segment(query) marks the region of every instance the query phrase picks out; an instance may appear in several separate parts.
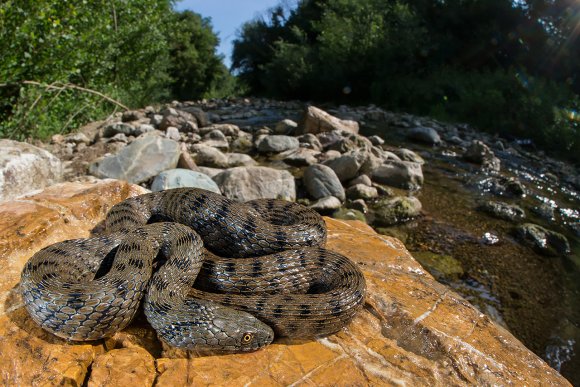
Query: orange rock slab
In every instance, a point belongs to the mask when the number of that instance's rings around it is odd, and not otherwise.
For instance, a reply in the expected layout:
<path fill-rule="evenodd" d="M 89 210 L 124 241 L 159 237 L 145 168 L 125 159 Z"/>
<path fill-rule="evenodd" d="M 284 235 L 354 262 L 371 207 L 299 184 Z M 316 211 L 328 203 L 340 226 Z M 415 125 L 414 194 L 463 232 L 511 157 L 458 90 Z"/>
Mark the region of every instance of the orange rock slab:
<path fill-rule="evenodd" d="M 434 280 L 413 258 L 399 240 L 376 234 L 369 226 L 359 222 L 325 219 L 329 229 L 328 248 L 348 256 L 361 267 L 367 282 L 368 292 L 365 306 L 350 325 L 337 334 L 314 341 L 298 342 L 278 341 L 262 350 L 247 354 L 203 356 L 191 352 L 175 350 L 162 345 L 146 322 L 141 319 L 109 339 L 90 343 L 73 344 L 52 336 L 36 326 L 24 310 L 17 288 L 20 272 L 27 259 L 37 250 L 56 241 L 87 236 L 112 205 L 125 198 L 141 193 L 140 188 L 115 181 L 105 181 L 97 184 L 64 184 L 29 198 L 0 204 L 0 263 L 4 269 L 0 277 L 0 378 L 7 385 L 127 385 L 244 385 L 267 386 L 292 385 L 537 385 L 568 386 L 568 382 L 503 328 L 497 325 L 450 289 Z"/>

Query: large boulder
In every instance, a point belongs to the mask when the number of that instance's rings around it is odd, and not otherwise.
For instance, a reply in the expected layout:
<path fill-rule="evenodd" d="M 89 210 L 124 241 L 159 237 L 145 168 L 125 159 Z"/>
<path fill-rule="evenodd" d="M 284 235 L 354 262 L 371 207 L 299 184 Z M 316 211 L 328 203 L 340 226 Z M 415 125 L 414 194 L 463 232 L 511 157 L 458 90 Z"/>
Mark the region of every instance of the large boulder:
<path fill-rule="evenodd" d="M 354 133 L 359 133 L 359 126 L 357 122 L 348 120 L 341 120 L 320 109 L 310 105 L 305 112 L 299 127 L 302 133 L 313 133 L 313 134 L 335 130 L 342 130 Z"/>
<path fill-rule="evenodd" d="M 215 192 L 221 194 L 219 188 L 212 178 L 202 173 L 196 171 L 185 169 L 178 168 L 165 171 L 156 176 L 152 183 L 151 188 L 152 191 L 159 191 L 176 188 L 186 187 L 199 188 Z"/>
<path fill-rule="evenodd" d="M 562 376 L 529 350 L 508 331 L 495 323 L 448 287 L 438 282 L 417 262 L 397 239 L 377 234 L 362 222 L 325 218 L 328 229 L 327 248 L 347 256 L 359 265 L 366 279 L 367 289 L 366 305 L 349 326 L 328 337 L 290 343 L 282 339 L 258 352 L 229 355 L 197 356 L 163 347 L 154 331 L 139 315 L 129 327 L 106 340 L 72 343 L 49 334 L 38 326 L 26 312 L 18 287 L 22 268 L 31 255 L 43 247 L 61 240 L 87 237 L 90 231 L 114 204 L 143 190 L 118 181 L 93 184 L 63 184 L 23 201 L 3 202 L 0 206 L 0 266 L 4 269 L 0 277 L 0 366 L 2 379 L 10 385 L 141 385 L 170 386 L 193 385 L 289 385 L 293 384 L 334 385 L 533 385 L 570 386 Z"/>
<path fill-rule="evenodd" d="M 179 143 L 174 141 L 156 136 L 147 136 L 136 139 L 129 145 L 121 150 L 119 153 L 94 162 L 90 165 L 89 172 L 93 175 L 103 178 L 111 178 L 123 180 L 133 183 L 141 183 L 146 181 L 164 171 L 170 169 L 174 169 L 177 165 L 181 152 Z"/>
<path fill-rule="evenodd" d="M 231 199 L 238 201 L 245 201 L 262 198 L 281 199 L 292 201 L 296 200 L 296 192 L 294 179 L 290 172 L 266 167 L 254 166 L 249 167 L 237 167 L 228 169 L 212 177 L 218 185 L 223 195 Z"/>
<path fill-rule="evenodd" d="M 63 167 L 61 161 L 49 152 L 29 144 L 10 140 L 0 140 L 0 201 L 15 198 L 35 190 L 41 189 L 61 181 L 63 177 Z"/>
<path fill-rule="evenodd" d="M 375 169 L 371 172 L 371 179 L 376 182 L 399 188 L 408 189 L 415 189 L 419 187 L 423 184 L 423 175 L 421 165 L 414 162 L 390 160 Z"/>
<path fill-rule="evenodd" d="M 304 170 L 303 180 L 306 190 L 313 199 L 318 199 L 330 196 L 333 196 L 343 201 L 345 200 L 345 191 L 339 179 L 336 174 L 332 169 L 324 165 L 316 164 L 308 167 Z"/>

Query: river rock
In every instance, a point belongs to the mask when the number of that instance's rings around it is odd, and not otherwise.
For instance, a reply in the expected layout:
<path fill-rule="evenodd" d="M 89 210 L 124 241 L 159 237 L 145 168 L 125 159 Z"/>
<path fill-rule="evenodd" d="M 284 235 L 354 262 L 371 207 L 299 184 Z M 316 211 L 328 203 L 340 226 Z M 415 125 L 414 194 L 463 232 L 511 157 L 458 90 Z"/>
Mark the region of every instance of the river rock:
<path fill-rule="evenodd" d="M 371 179 L 377 183 L 384 184 L 394 187 L 406 189 L 415 189 L 419 187 L 423 184 L 423 175 L 421 165 L 415 162 L 391 160 L 393 161 L 388 161 L 371 172 Z"/>
<path fill-rule="evenodd" d="M 90 385 L 90 375 L 96 373 L 94 381 L 103 380 L 110 385 L 140 385 L 151 380 L 151 356 L 154 356 L 154 386 L 196 385 L 286 385 L 311 383 L 315 385 L 387 385 L 391 384 L 424 385 L 570 385 L 563 377 L 525 347 L 509 332 L 495 323 L 448 287 L 438 282 L 421 267 L 398 240 L 377 234 L 363 223 L 325 218 L 328 228 L 328 248 L 347 256 L 360 265 L 367 282 L 367 304 L 348 327 L 329 337 L 295 343 L 280 340 L 260 351 L 235 355 L 189 356 L 185 358 L 168 358 L 162 350 L 126 350 L 132 348 L 161 348 L 150 327 L 137 321 L 106 342 L 71 343 L 51 335 L 37 326 L 25 311 L 17 286 L 22 268 L 33 252 L 58 241 L 88 236 L 90 231 L 114 204 L 144 190 L 118 181 L 96 183 L 69 183 L 52 188 L 25 201 L 3 202 L 0 206 L 0 264 L 3 270 L 0 280 L 0 367 L 3 382 L 10 385 Z"/>
<path fill-rule="evenodd" d="M 266 135 L 258 144 L 257 148 L 259 152 L 266 153 L 278 153 L 290 150 L 298 149 L 299 145 L 299 140 L 294 137 L 283 135 Z"/>
<path fill-rule="evenodd" d="M 299 149 L 291 150 L 281 153 L 280 156 L 285 163 L 291 166 L 302 167 L 312 165 L 317 163 L 317 156 L 320 155 L 320 152 L 312 149 L 304 148 L 300 147 Z"/>
<path fill-rule="evenodd" d="M 493 152 L 486 144 L 479 140 L 474 140 L 467 149 L 463 155 L 464 159 L 474 163 L 479 164 L 484 168 L 492 171 L 499 172 L 500 168 L 501 161 L 497 158 Z"/>
<path fill-rule="evenodd" d="M 176 188 L 187 187 L 200 188 L 221 194 L 219 188 L 212 178 L 202 173 L 191 170 L 178 168 L 165 171 L 156 176 L 152 183 L 151 188 L 152 191 L 159 191 Z"/>
<path fill-rule="evenodd" d="M 228 169 L 212 178 L 218 185 L 223 195 L 231 199 L 238 201 L 245 201 L 262 198 L 279 199 L 294 201 L 296 198 L 295 182 L 293 177 L 288 171 L 258 166 L 250 167 L 237 167 Z"/>
<path fill-rule="evenodd" d="M 358 210 L 350 208 L 340 208 L 332 214 L 333 219 L 350 220 L 356 220 L 361 222 L 366 223 L 366 219 L 364 213 Z"/>
<path fill-rule="evenodd" d="M 356 151 L 352 151 L 340 156 L 324 162 L 324 166 L 325 165 L 333 169 L 336 174 L 341 182 L 345 182 L 352 179 L 356 177 L 367 156 L 364 150 L 358 150 Z"/>
<path fill-rule="evenodd" d="M 62 180 L 63 176 L 63 166 L 60 160 L 49 152 L 27 143 L 4 139 L 0 141 L 0 201 L 12 199 L 30 192 L 37 190 L 58 182 Z"/>
<path fill-rule="evenodd" d="M 196 153 L 195 156 L 195 161 L 197 165 L 201 166 L 205 166 L 215 168 L 227 168 L 229 165 L 228 161 L 228 157 L 222 152 L 218 149 L 213 147 L 202 144 L 197 144 L 192 147 Z"/>
<path fill-rule="evenodd" d="M 415 127 L 407 131 L 407 137 L 412 140 L 420 142 L 431 145 L 436 145 L 441 143 L 441 139 L 438 133 L 435 129 L 428 127 Z"/>
<path fill-rule="evenodd" d="M 523 209 L 519 206 L 503 202 L 491 201 L 487 201 L 479 206 L 478 209 L 491 215 L 497 218 L 506 220 L 514 222 L 522 221 L 525 217 L 525 213 Z"/>
<path fill-rule="evenodd" d="M 130 124 L 122 122 L 115 122 L 107 125 L 103 128 L 103 132 L 102 136 L 106 138 L 112 137 L 120 133 L 124 134 L 126 136 L 136 135 L 136 131 L 134 127 Z"/>
<path fill-rule="evenodd" d="M 227 160 L 227 164 L 228 168 L 240 166 L 253 166 L 258 164 L 252 157 L 246 154 L 238 153 L 226 153 Z"/>
<path fill-rule="evenodd" d="M 341 207 L 342 204 L 340 199 L 334 196 L 326 196 L 317 200 L 309 206 L 311 208 L 317 211 L 323 212 L 335 210 Z"/>
<path fill-rule="evenodd" d="M 405 148 L 400 148 L 393 151 L 395 155 L 397 155 L 400 160 L 404 161 L 408 161 L 417 163 L 421 165 L 425 163 L 424 159 L 419 155 L 417 153 Z"/>
<path fill-rule="evenodd" d="M 342 120 L 335 117 L 320 109 L 310 105 L 306 110 L 303 116 L 302 121 L 299 127 L 302 133 L 313 133 L 313 134 L 335 130 L 342 130 L 354 133 L 358 133 L 359 129 L 359 126 L 357 122 L 348 120 Z"/>
<path fill-rule="evenodd" d="M 129 145 L 121 150 L 118 154 L 93 162 L 90 166 L 89 171 L 92 175 L 103 178 L 113 178 L 128 181 L 134 183 L 140 183 L 146 181 L 151 178 L 166 170 L 175 168 L 179 159 L 181 152 L 179 143 L 171 140 L 155 136 L 148 136 L 138 138 Z"/>
<path fill-rule="evenodd" d="M 570 246 L 566 237 L 560 233 L 546 229 L 538 225 L 530 223 L 526 223 L 516 227 L 516 236 L 525 244 L 529 246 L 541 254 L 551 256 L 570 254 Z"/>
<path fill-rule="evenodd" d="M 181 137 L 179 130 L 175 127 L 171 126 L 165 130 L 165 137 L 172 140 L 176 141 L 180 141 Z"/>
<path fill-rule="evenodd" d="M 376 135 L 371 135 L 373 136 L 369 136 L 368 138 L 371 142 L 373 145 L 378 146 L 382 145 L 385 143 L 384 139 Z"/>
<path fill-rule="evenodd" d="M 396 197 L 394 198 L 382 198 L 372 204 L 371 208 L 375 216 L 374 223 L 380 226 L 389 226 L 406 222 L 420 215 L 422 207 L 421 201 L 414 197 Z"/>
<path fill-rule="evenodd" d="M 365 174 L 361 175 L 360 175 L 353 179 L 348 182 L 347 186 L 350 187 L 359 184 L 363 184 L 367 186 L 372 186 L 372 182 L 369 176 Z"/>
<path fill-rule="evenodd" d="M 351 200 L 362 199 L 366 200 L 373 199 L 378 197 L 378 190 L 374 187 L 363 184 L 356 184 L 349 187 L 346 191 L 346 197 Z"/>
<path fill-rule="evenodd" d="M 219 139 L 224 139 L 226 138 L 219 135 L 222 134 L 224 136 L 236 137 L 240 134 L 240 130 L 237 125 L 224 123 L 225 124 L 215 124 L 205 127 L 199 129 L 200 134 L 205 137 L 212 132 L 217 131 L 221 134 L 215 133 L 209 136 L 210 138 L 217 139 L 216 136 L 220 137 Z"/>
<path fill-rule="evenodd" d="M 285 119 L 283 120 L 278 122 L 274 128 L 274 132 L 275 134 L 284 135 L 289 135 L 291 134 L 297 129 L 298 125 L 297 123 L 289 119 Z"/>
<path fill-rule="evenodd" d="M 342 201 L 345 201 L 345 191 L 339 179 L 333 169 L 324 165 L 317 164 L 310 166 L 304 170 L 303 180 L 306 190 L 313 199 L 318 199 L 330 196 L 336 197 Z"/>
<path fill-rule="evenodd" d="M 320 141 L 314 134 L 310 133 L 306 133 L 298 137 L 299 142 L 301 147 L 309 148 L 315 150 L 319 151 L 323 150 L 323 147 Z"/>

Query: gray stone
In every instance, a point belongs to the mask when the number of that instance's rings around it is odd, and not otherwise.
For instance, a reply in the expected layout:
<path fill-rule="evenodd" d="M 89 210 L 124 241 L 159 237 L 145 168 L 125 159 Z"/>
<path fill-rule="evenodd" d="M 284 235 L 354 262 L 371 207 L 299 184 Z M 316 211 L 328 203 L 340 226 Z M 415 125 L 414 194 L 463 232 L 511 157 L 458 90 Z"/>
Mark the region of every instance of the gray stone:
<path fill-rule="evenodd" d="M 229 169 L 217 175 L 213 178 L 220 188 L 222 194 L 231 199 L 241 202 L 261 198 L 280 199 L 292 201 L 296 200 L 296 191 L 294 178 L 288 171 L 258 166 L 250 167 L 237 167 Z"/>
<path fill-rule="evenodd" d="M 342 131 L 336 130 L 320 133 L 316 135 L 316 136 L 323 150 L 330 150 L 341 151 L 335 148 L 338 148 L 333 146 L 345 138 L 344 137 Z"/>
<path fill-rule="evenodd" d="M 294 137 L 283 135 L 267 135 L 258 143 L 257 148 L 259 152 L 268 153 L 279 153 L 290 150 L 297 149 L 299 146 L 299 140 Z"/>
<path fill-rule="evenodd" d="M 322 145 L 319 140 L 315 135 L 310 133 L 306 133 L 298 137 L 299 142 L 301 147 L 309 148 L 315 150 L 320 151 L 323 149 Z"/>
<path fill-rule="evenodd" d="M 538 225 L 530 223 L 526 223 L 516 227 L 516 235 L 524 244 L 529 246 L 539 253 L 547 256 L 565 255 L 570 253 L 570 246 L 566 237 L 561 234 L 544 228 Z"/>
<path fill-rule="evenodd" d="M 357 200 L 350 201 L 347 203 L 347 207 L 361 212 L 361 213 L 366 214 L 368 211 L 368 206 L 364 200 L 362 199 L 355 199 Z"/>
<path fill-rule="evenodd" d="M 317 163 L 317 157 L 321 152 L 306 148 L 297 148 L 299 149 L 291 150 L 287 151 L 280 154 L 280 156 L 285 163 L 292 166 L 300 167 L 312 165 Z"/>
<path fill-rule="evenodd" d="M 372 182 L 369 176 L 364 174 L 355 178 L 348 182 L 347 186 L 353 186 L 359 184 L 363 184 L 367 186 L 372 186 Z"/>
<path fill-rule="evenodd" d="M 423 183 L 423 175 L 421 165 L 417 163 L 405 161 L 388 161 L 371 172 L 371 179 L 376 182 L 399 188 L 408 189 L 418 189 Z"/>
<path fill-rule="evenodd" d="M 153 191 L 160 191 L 169 189 L 185 187 L 200 188 L 221 194 L 218 186 L 210 177 L 202 173 L 186 169 L 180 169 L 178 168 L 165 171 L 156 176 L 152 184 L 151 189 Z"/>
<path fill-rule="evenodd" d="M 124 133 L 118 133 L 113 136 L 107 139 L 106 142 L 109 143 L 116 143 L 114 142 L 121 143 L 128 143 L 129 141 L 127 137 Z"/>
<path fill-rule="evenodd" d="M 198 166 L 196 169 L 197 171 L 206 175 L 212 178 L 212 179 L 219 174 L 225 171 L 223 170 L 225 169 L 206 167 L 202 166 Z"/>
<path fill-rule="evenodd" d="M 167 128 L 165 132 L 165 137 L 175 141 L 179 141 L 181 138 L 180 132 L 179 132 L 178 128 L 171 126 Z"/>
<path fill-rule="evenodd" d="M 122 117 L 122 121 L 125 122 L 137 121 L 146 117 L 146 115 L 144 111 L 134 110 L 129 110 L 131 111 L 127 111 L 123 112 Z"/>
<path fill-rule="evenodd" d="M 257 165 L 257 162 L 250 156 L 246 154 L 236 153 L 226 153 L 227 160 L 228 166 L 229 168 L 233 167 L 242 166 L 252 166 Z"/>
<path fill-rule="evenodd" d="M 414 197 L 396 197 L 394 198 L 383 198 L 372 204 L 371 208 L 374 214 L 374 224 L 381 226 L 389 226 L 406 222 L 420 215 L 422 206 L 419 200 Z"/>
<path fill-rule="evenodd" d="M 63 167 L 61 161 L 49 152 L 29 144 L 6 139 L 0 141 L 0 201 L 12 199 L 18 197 L 35 190 L 39 190 L 62 181 L 63 175 Z"/>
<path fill-rule="evenodd" d="M 431 145 L 436 145 L 440 143 L 441 139 L 439 135 L 435 129 L 427 127 L 416 127 L 407 131 L 407 137 L 412 140 L 424 143 Z"/>
<path fill-rule="evenodd" d="M 310 196 L 316 199 L 322 198 L 328 196 L 334 196 L 343 201 L 345 200 L 345 192 L 339 179 L 333 169 L 324 165 L 317 164 L 310 166 L 304 170 L 303 180 L 306 190 Z"/>
<path fill-rule="evenodd" d="M 538 205 L 533 207 L 532 206 L 532 211 L 537 215 L 542 218 L 549 221 L 554 221 L 555 219 L 555 211 L 553 207 L 549 204 L 547 203 L 542 203 Z"/>
<path fill-rule="evenodd" d="M 367 138 L 371 141 L 372 145 L 379 146 L 384 144 L 386 142 L 382 138 L 376 135 L 372 135 Z"/>
<path fill-rule="evenodd" d="M 342 183 L 352 179 L 357 176 L 358 173 L 366 158 L 364 151 L 351 151 L 341 156 L 324 162 L 324 166 L 325 165 L 333 169 L 336 174 Z"/>
<path fill-rule="evenodd" d="M 126 123 L 117 122 L 106 125 L 103 129 L 103 137 L 108 138 L 112 137 L 119 133 L 121 133 L 126 136 L 135 135 L 135 128 L 131 125 Z"/>
<path fill-rule="evenodd" d="M 484 168 L 492 171 L 499 172 L 500 170 L 500 160 L 496 157 L 491 149 L 485 144 L 481 141 L 475 139 L 470 145 L 465 152 L 463 156 L 466 160 L 474 163 L 479 164 Z"/>
<path fill-rule="evenodd" d="M 217 168 L 227 168 L 229 165 L 228 161 L 228 157 L 218 149 L 202 144 L 193 145 L 193 149 L 196 153 L 195 157 L 195 161 L 197 165 Z"/>
<path fill-rule="evenodd" d="M 232 124 L 214 124 L 206 127 L 200 128 L 200 134 L 204 136 L 211 132 L 215 131 L 219 131 L 221 133 L 226 136 L 235 137 L 239 135 L 240 131 L 239 126 Z"/>
<path fill-rule="evenodd" d="M 92 175 L 103 178 L 113 178 L 123 180 L 137 184 L 144 182 L 153 177 L 166 170 L 175 168 L 178 162 L 181 152 L 179 144 L 175 141 L 155 136 L 147 136 L 138 138 L 129 145 L 121 150 L 118 154 L 104 158 L 91 164 L 89 170 Z"/>
<path fill-rule="evenodd" d="M 351 200 L 362 199 L 366 200 L 373 199 L 378 197 L 378 190 L 374 187 L 370 187 L 366 185 L 362 184 L 357 184 L 350 187 L 346 190 L 346 197 Z"/>
<path fill-rule="evenodd" d="M 147 133 L 155 131 L 155 127 L 153 125 L 149 124 L 141 124 L 136 128 L 135 132 L 135 136 L 139 136 L 145 133 Z"/>
<path fill-rule="evenodd" d="M 312 203 L 309 207 L 317 211 L 322 211 L 320 212 L 335 210 L 341 207 L 341 200 L 333 196 L 327 196 L 319 199 Z"/>
<path fill-rule="evenodd" d="M 345 130 L 354 133 L 358 133 L 359 129 L 359 126 L 357 122 L 348 120 L 342 120 L 335 117 L 320 109 L 310 105 L 306 110 L 302 119 L 300 126 L 301 133 L 317 133 L 335 130 Z"/>
<path fill-rule="evenodd" d="M 332 217 L 336 219 L 349 220 L 357 220 L 366 223 L 366 218 L 364 214 L 360 211 L 356 209 L 348 208 L 340 208 L 332 214 Z"/>
<path fill-rule="evenodd" d="M 398 157 L 400 160 L 405 161 L 409 161 L 417 163 L 423 165 L 425 162 L 423 158 L 419 155 L 417 153 L 405 148 L 400 148 L 394 151 L 394 152 Z"/>
<path fill-rule="evenodd" d="M 523 209 L 516 205 L 510 204 L 503 202 L 491 201 L 487 201 L 478 207 L 479 210 L 487 213 L 497 218 L 514 222 L 522 221 L 525 217 L 525 213 Z"/>
<path fill-rule="evenodd" d="M 230 144 L 230 149 L 232 152 L 245 153 L 250 152 L 253 147 L 252 139 L 245 136 L 241 137 L 241 136 L 232 141 Z"/>
<path fill-rule="evenodd" d="M 205 133 L 200 133 L 204 136 L 202 138 L 205 140 L 210 140 L 227 141 L 225 134 L 220 130 L 218 129 L 214 129 L 210 131 Z"/>
<path fill-rule="evenodd" d="M 296 129 L 299 125 L 297 123 L 289 119 L 284 119 L 276 124 L 274 131 L 275 134 L 288 135 L 292 134 Z"/>
<path fill-rule="evenodd" d="M 78 132 L 80 133 L 75 133 L 69 134 L 64 137 L 64 141 L 67 142 L 77 144 L 83 144 L 88 145 L 91 141 L 86 134 L 82 133 Z"/>

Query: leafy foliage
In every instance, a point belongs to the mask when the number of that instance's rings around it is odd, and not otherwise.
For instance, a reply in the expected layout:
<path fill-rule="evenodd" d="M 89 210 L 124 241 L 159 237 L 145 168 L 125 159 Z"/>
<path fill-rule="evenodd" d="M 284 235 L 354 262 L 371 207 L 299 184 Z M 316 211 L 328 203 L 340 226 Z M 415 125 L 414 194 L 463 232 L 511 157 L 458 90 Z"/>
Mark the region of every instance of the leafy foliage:
<path fill-rule="evenodd" d="M 208 20 L 191 12 L 179 13 L 172 10 L 172 0 L 126 0 L 66 1 L 47 0 L 29 1 L 8 0 L 0 4 L 0 81 L 0 136 L 21 139 L 29 137 L 45 137 L 51 134 L 70 130 L 87 121 L 104 117 L 118 109 L 117 105 L 95 94 L 83 92 L 81 88 L 61 87 L 70 84 L 97 91 L 129 106 L 139 106 L 172 98 L 200 98 L 208 93 L 219 94 L 223 85 L 233 91 L 231 77 L 215 52 L 218 41 Z M 34 81 L 42 85 L 25 82 Z"/>
<path fill-rule="evenodd" d="M 234 44 L 233 68 L 254 93 L 281 98 L 298 98 L 345 103 L 380 103 L 391 109 L 433 115 L 443 119 L 465 121 L 495 133 L 530 138 L 546 148 L 580 161 L 577 150 L 580 145 L 577 110 L 580 56 L 577 28 L 580 12 L 573 0 L 522 0 L 518 1 L 454 0 L 439 1 L 425 0 L 300 0 L 295 8 L 280 6 L 273 9 L 264 17 L 246 23 Z"/>

